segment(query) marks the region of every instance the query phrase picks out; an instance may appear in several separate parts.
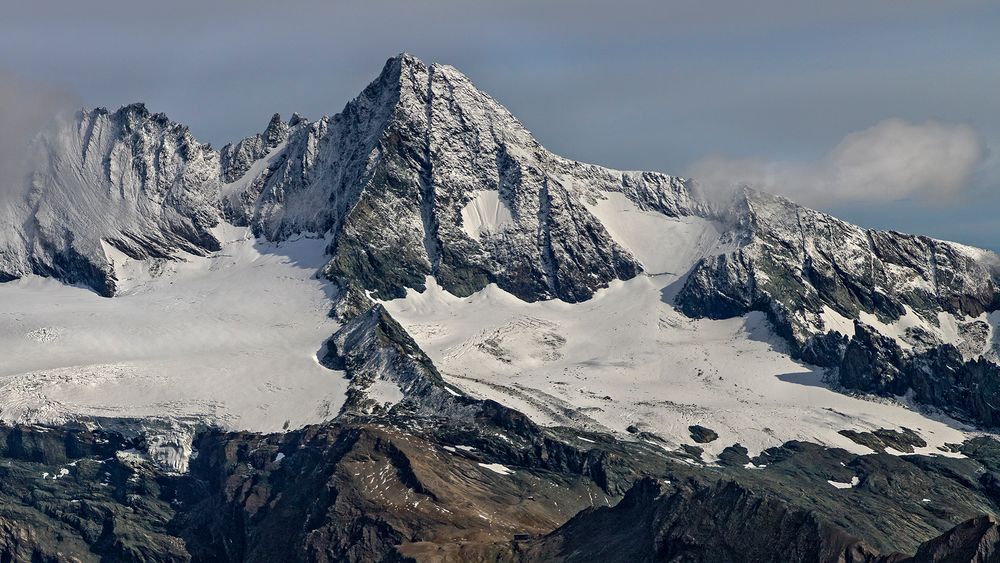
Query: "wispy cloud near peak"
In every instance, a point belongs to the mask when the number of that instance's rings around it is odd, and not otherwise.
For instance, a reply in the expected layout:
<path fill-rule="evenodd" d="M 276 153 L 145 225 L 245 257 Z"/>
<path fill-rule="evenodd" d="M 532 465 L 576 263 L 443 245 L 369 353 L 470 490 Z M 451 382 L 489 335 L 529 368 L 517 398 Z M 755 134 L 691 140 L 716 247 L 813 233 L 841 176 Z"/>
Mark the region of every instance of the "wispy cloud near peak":
<path fill-rule="evenodd" d="M 721 195 L 738 186 L 747 185 L 764 191 L 784 195 L 806 205 L 820 205 L 908 200 L 926 203 L 945 201 L 959 195 L 984 161 L 986 149 L 977 131 L 966 125 L 930 121 L 915 124 L 893 117 L 880 122 L 869 128 L 848 134 L 820 160 L 810 163 L 771 161 L 754 158 L 737 159 L 714 155 L 695 161 L 687 171 L 707 193 Z"/>

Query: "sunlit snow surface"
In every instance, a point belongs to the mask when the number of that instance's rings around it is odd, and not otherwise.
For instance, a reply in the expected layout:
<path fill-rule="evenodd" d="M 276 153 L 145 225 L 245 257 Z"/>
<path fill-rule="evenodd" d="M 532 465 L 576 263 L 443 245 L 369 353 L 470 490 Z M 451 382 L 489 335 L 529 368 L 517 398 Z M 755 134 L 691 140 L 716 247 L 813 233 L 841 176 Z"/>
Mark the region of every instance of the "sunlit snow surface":
<path fill-rule="evenodd" d="M 471 238 L 478 239 L 485 232 L 495 233 L 514 223 L 510 209 L 501 199 L 498 190 L 483 190 L 476 193 L 474 197 L 462 208 L 462 228 Z"/>
<path fill-rule="evenodd" d="M 492 285 L 466 299 L 447 294 L 429 277 L 428 290 L 421 294 L 410 289 L 405 298 L 386 302 L 387 307 L 431 357 L 447 381 L 474 396 L 490 398 L 520 410 L 540 422 L 611 431 L 624 435 L 631 424 L 678 444 L 691 442 L 687 426 L 698 423 L 716 430 L 721 438 L 704 446 L 710 457 L 737 441 L 753 453 L 792 439 L 809 440 L 864 453 L 871 451 L 839 435 L 837 430 L 909 427 L 930 443 L 922 452 L 941 453 L 936 446 L 963 440 L 958 423 L 930 418 L 898 404 L 851 397 L 831 390 L 823 381 L 823 370 L 790 359 L 784 343 L 772 333 L 761 313 L 727 320 L 689 319 L 670 304 L 686 272 L 699 256 L 720 251 L 714 244 L 718 233 L 710 222 L 692 218 L 676 219 L 637 210 L 621 198 L 609 198 L 592 209 L 619 243 L 631 250 L 650 272 L 671 272 L 614 282 L 585 303 L 570 304 L 559 301 L 526 303 Z"/>
<path fill-rule="evenodd" d="M 587 206 L 618 243 L 631 251 L 649 273 L 624 282 L 618 280 L 584 303 L 524 302 L 492 285 L 466 299 L 450 295 L 429 278 L 428 289 L 385 304 L 434 361 L 449 384 L 474 396 L 494 399 L 528 414 L 540 423 L 610 431 L 626 437 L 629 425 L 662 437 L 674 445 L 691 442 L 687 426 L 698 423 L 718 431 L 719 439 L 705 446 L 709 460 L 726 446 L 739 441 L 753 453 L 792 439 L 814 441 L 863 453 L 869 450 L 839 435 L 837 430 L 909 427 L 929 441 L 923 452 L 940 453 L 936 446 L 964 439 L 956 422 L 926 416 L 895 403 L 851 397 L 829 389 L 820 369 L 792 360 L 760 314 L 720 321 L 688 319 L 671 304 L 687 270 L 702 256 L 727 251 L 719 243 L 720 224 L 693 217 L 676 219 L 640 209 L 618 193 Z M 115 260 L 121 294 L 111 299 L 48 279 L 29 278 L 0 286 L 0 419 L 55 422 L 78 417 L 166 417 L 220 424 L 227 428 L 272 431 L 332 418 L 342 406 L 347 385 L 342 373 L 322 368 L 315 359 L 324 341 L 339 328 L 329 315 L 331 287 L 314 275 L 324 261 L 325 240 L 305 238 L 276 245 L 253 240 L 246 230 L 229 227 L 217 231 L 225 248 L 209 257 L 186 256 L 181 260 L 135 263 L 109 247 L 104 250 Z M 471 235 L 503 228 L 507 217 L 503 204 L 490 193 L 479 196 L 467 210 Z M 374 389 L 375 396 L 398 401 L 398 389 Z"/>
<path fill-rule="evenodd" d="M 255 241 L 246 230 L 229 227 L 217 230 L 224 248 L 208 257 L 185 256 L 183 260 L 137 263 L 112 250 L 122 294 L 107 299 L 87 290 L 36 277 L 0 285 L 0 416 L 3 420 L 56 422 L 80 415 L 98 417 L 164 417 L 202 421 L 236 429 L 273 431 L 335 417 L 343 402 L 346 385 L 342 373 L 322 368 L 315 358 L 325 340 L 339 328 L 327 315 L 331 305 L 328 284 L 314 277 L 323 262 L 324 240 L 306 238 L 275 245 Z"/>

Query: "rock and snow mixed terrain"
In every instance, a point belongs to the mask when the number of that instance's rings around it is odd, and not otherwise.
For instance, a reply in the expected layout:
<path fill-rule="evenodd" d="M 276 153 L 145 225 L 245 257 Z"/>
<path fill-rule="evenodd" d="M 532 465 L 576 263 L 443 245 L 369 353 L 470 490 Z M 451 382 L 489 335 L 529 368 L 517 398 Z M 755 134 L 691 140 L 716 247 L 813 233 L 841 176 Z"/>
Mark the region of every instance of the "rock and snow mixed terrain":
<path fill-rule="evenodd" d="M 672 305 L 686 273 L 702 258 L 720 255 L 727 250 L 720 238 L 725 225 L 694 217 L 675 218 L 640 210 L 620 193 L 611 192 L 589 207 L 615 240 L 634 255 L 647 273 L 626 281 L 615 281 L 586 302 L 571 304 L 555 300 L 527 303 L 492 285 L 464 299 L 446 292 L 429 277 L 423 294 L 410 289 L 406 298 L 387 302 L 386 307 L 432 358 L 446 380 L 472 395 L 491 398 L 547 423 L 627 435 L 630 426 L 666 439 L 674 448 L 690 440 L 688 426 L 701 423 L 720 432 L 722 439 L 704 447 L 713 455 L 737 441 L 754 453 L 789 440 L 811 441 L 863 452 L 868 450 L 837 433 L 846 427 L 875 429 L 901 426 L 915 429 L 930 442 L 925 452 L 962 439 L 962 425 L 953 420 L 929 418 L 897 402 L 841 394 L 831 390 L 823 368 L 791 358 L 789 345 L 774 333 L 763 313 L 755 312 L 727 319 L 691 319 Z"/>
<path fill-rule="evenodd" d="M 199 254 L 218 249 L 219 243 L 209 230 L 220 222 L 218 152 L 194 140 L 187 128 L 170 121 L 162 114 L 150 114 L 142 104 L 133 104 L 112 113 L 102 108 L 81 112 L 71 119 L 63 119 L 34 142 L 33 170 L 22 191 L 10 185 L 7 192 L 24 196 L 4 198 L 1 216 L 9 220 L 0 231 L 0 279 L 6 280 L 34 273 L 92 287 L 107 297 L 116 292 L 115 276 L 105 249 L 110 246 L 135 259 L 165 258 L 177 251 Z"/>
<path fill-rule="evenodd" d="M 626 437 L 630 426 L 665 439 L 672 449 L 691 441 L 688 426 L 699 423 L 719 432 L 720 439 L 704 446 L 707 460 L 732 443 L 741 443 L 753 454 L 789 440 L 817 442 L 862 453 L 870 451 L 837 433 L 846 428 L 870 430 L 903 426 L 917 431 L 929 444 L 923 451 L 941 453 L 938 446 L 962 441 L 964 424 L 925 416 L 900 403 L 837 393 L 824 380 L 824 369 L 790 358 L 787 344 L 773 334 L 761 312 L 726 320 L 689 319 L 663 300 L 666 278 L 641 276 L 625 282 L 614 282 L 585 303 L 571 304 L 554 301 L 527 304 L 493 286 L 466 298 L 454 297 L 428 281 L 429 290 L 386 303 L 387 310 L 409 331 L 438 367 L 445 381 L 473 396 L 489 398 L 512 407 L 545 424 L 569 426 Z"/>
<path fill-rule="evenodd" d="M 958 362 L 996 360 L 997 257 L 990 253 L 930 239 L 861 229 L 786 201 L 745 189 L 726 205 L 706 200 L 692 182 L 656 173 L 615 171 L 564 159 L 545 150 L 516 119 L 454 68 L 402 56 L 390 60 L 380 76 L 339 114 L 317 120 L 272 118 L 264 132 L 217 151 L 194 140 L 187 129 L 138 105 L 82 113 L 39 140 L 39 165 L 23 201 L 8 202 L 5 212 L 18 220 L 3 232 L 0 276 L 19 280 L 1 286 L 3 363 L 1 417 L 10 421 L 161 417 L 201 421 L 236 429 L 271 430 L 329 419 L 364 402 L 358 392 L 389 408 L 428 386 L 393 376 L 399 361 L 369 360 L 364 377 L 329 369 L 324 342 L 342 326 L 326 314 L 336 301 L 361 308 L 339 319 L 346 322 L 380 301 L 391 318 L 349 326 L 329 343 L 383 351 L 367 337 L 399 321 L 454 389 L 512 406 L 542 422 L 624 434 L 629 427 L 678 447 L 691 423 L 716 428 L 724 439 L 708 447 L 710 456 L 736 441 L 756 452 L 792 438 L 857 449 L 839 430 L 905 426 L 920 432 L 932 449 L 959 440 L 966 426 L 944 416 L 926 417 L 896 402 L 843 395 L 832 390 L 840 368 L 858 390 L 900 396 L 919 368 L 910 356 L 959 350 Z M 855 320 L 896 342 L 902 350 L 887 363 L 900 375 L 858 373 L 856 358 L 872 347 L 854 343 Z M 982 396 L 918 393 L 917 399 L 973 421 L 984 419 Z M 112 299 L 36 276 L 89 286 Z M 443 381 L 428 367 L 431 388 Z"/>
<path fill-rule="evenodd" d="M 769 194 L 741 188 L 727 202 L 704 197 L 696 182 L 653 172 L 623 172 L 569 160 L 546 151 L 510 113 L 454 68 L 400 55 L 341 113 L 315 120 L 273 117 L 263 132 L 217 150 L 197 142 L 186 128 L 139 105 L 82 112 L 38 139 L 34 172 L 18 196 L 0 202 L 0 420 L 63 426 L 57 429 L 14 426 L 0 443 L 0 455 L 17 461 L 8 474 L 22 480 L 36 466 L 82 458 L 114 468 L 85 475 L 65 464 L 38 472 L 61 504 L 68 535 L 102 550 L 132 549 L 127 531 L 113 544 L 92 538 L 93 511 L 76 515 L 74 480 L 101 479 L 115 494 L 89 499 L 117 515 L 120 497 L 136 503 L 140 546 L 153 538 L 196 558 L 237 560 L 279 554 L 267 534 L 292 537 L 303 553 L 357 561 L 390 553 L 460 560 L 487 554 L 548 558 L 573 542 L 584 543 L 609 515 L 684 537 L 707 527 L 663 506 L 706 506 L 740 516 L 742 526 L 772 526 L 775 536 L 809 538 L 796 561 L 833 546 L 863 561 L 883 561 L 843 528 L 912 552 L 919 543 L 1000 503 L 1000 448 L 977 434 L 1000 427 L 1000 258 L 990 252 L 922 237 L 860 228 Z M 158 479 L 149 461 L 176 472 L 192 471 L 161 497 L 132 483 Z M 521 528 L 551 535 L 523 551 L 496 542 Z M 8 519 L 0 502 L 0 553 L 20 553 L 2 544 Z M 51 511 L 13 517 L 48 526 Z M 579 511 L 611 503 L 631 491 L 613 512 Z M 782 496 L 789 479 L 810 494 Z M 866 507 L 861 516 L 840 516 L 851 502 Z M 738 536 L 691 545 L 741 545 Z M 263 540 L 248 537 L 247 521 L 260 526 Z M 671 477 L 655 486 L 636 477 Z M 269 437 L 221 430 L 275 432 Z M 973 520 L 982 535 L 995 528 Z"/>

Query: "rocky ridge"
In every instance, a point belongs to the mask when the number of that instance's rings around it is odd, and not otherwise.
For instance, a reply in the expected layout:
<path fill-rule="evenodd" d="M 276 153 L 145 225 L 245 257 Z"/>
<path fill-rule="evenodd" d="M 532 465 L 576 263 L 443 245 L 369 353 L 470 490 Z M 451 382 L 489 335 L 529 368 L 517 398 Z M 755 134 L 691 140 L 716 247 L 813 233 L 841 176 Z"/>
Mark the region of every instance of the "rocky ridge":
<path fill-rule="evenodd" d="M 35 168 L 29 179 L 24 199 L 6 198 L 3 204 L 11 207 L 6 213 L 13 219 L 0 236 L 0 279 L 8 280 L 33 273 L 89 286 L 105 296 L 114 295 L 116 283 L 113 260 L 115 250 L 134 259 L 167 258 L 179 250 L 199 255 L 220 247 L 210 230 L 222 219 L 219 203 L 219 158 L 215 150 L 196 141 L 185 126 L 172 122 L 164 114 L 152 114 L 140 103 L 111 112 L 102 108 L 81 112 L 41 136 L 35 144 Z"/>
<path fill-rule="evenodd" d="M 483 404 L 469 423 L 433 424 L 425 418 L 392 417 L 315 426 L 280 434 L 201 432 L 193 442 L 198 454 L 187 473 L 166 473 L 141 453 L 142 445 L 112 432 L 82 427 L 5 427 L 0 430 L 0 556 L 13 560 L 78 561 L 577 561 L 602 557 L 612 561 L 987 561 L 998 545 L 995 520 L 976 515 L 996 511 L 1000 444 L 988 437 L 962 444 L 967 459 L 877 454 L 858 456 L 805 443 L 789 443 L 764 453 L 748 467 L 698 467 L 656 448 L 591 435 L 586 441 L 558 429 L 541 429 L 501 406 Z M 831 486 L 844 481 L 855 483 L 849 488 Z"/>
<path fill-rule="evenodd" d="M 199 253 L 219 246 L 208 230 L 222 219 L 251 228 L 274 242 L 302 233 L 332 233 L 328 276 L 353 281 L 382 298 L 401 296 L 406 287 L 422 289 L 425 275 L 434 275 L 444 288 L 463 296 L 494 283 L 524 299 L 585 300 L 611 280 L 632 278 L 642 269 L 631 254 L 617 244 L 583 205 L 608 190 L 623 192 L 643 207 L 675 215 L 704 211 L 683 180 L 657 173 L 619 172 L 563 159 L 544 150 L 514 117 L 451 66 L 425 64 L 410 55 L 390 58 L 380 76 L 339 114 L 310 122 L 296 115 L 287 124 L 275 115 L 264 132 L 218 151 L 194 141 L 186 129 L 136 104 L 112 113 L 102 109 L 84 112 L 45 139 L 29 207 L 20 211 L 20 222 L 39 225 L 6 242 L 0 271 L 6 280 L 33 273 L 89 285 L 107 296 L 114 293 L 113 256 L 102 250 L 102 241 L 132 257 L 165 256 L 177 250 Z M 495 194 L 510 220 L 470 235 L 463 224 L 462 209 L 484 193 Z M 87 206 L 70 206 L 85 191 Z"/>
<path fill-rule="evenodd" d="M 702 258 L 692 268 L 674 300 L 681 311 L 692 317 L 728 318 L 754 311 L 766 312 L 775 330 L 791 344 L 792 353 L 811 363 L 832 369 L 833 381 L 848 390 L 896 396 L 911 395 L 917 402 L 942 409 L 958 418 L 993 427 L 997 420 L 992 379 L 998 360 L 998 341 L 991 315 L 1000 305 L 1000 272 L 995 253 L 919 236 L 861 228 L 770 194 L 745 189 L 738 192 L 727 223 L 734 226 L 722 236 L 723 251 Z"/>

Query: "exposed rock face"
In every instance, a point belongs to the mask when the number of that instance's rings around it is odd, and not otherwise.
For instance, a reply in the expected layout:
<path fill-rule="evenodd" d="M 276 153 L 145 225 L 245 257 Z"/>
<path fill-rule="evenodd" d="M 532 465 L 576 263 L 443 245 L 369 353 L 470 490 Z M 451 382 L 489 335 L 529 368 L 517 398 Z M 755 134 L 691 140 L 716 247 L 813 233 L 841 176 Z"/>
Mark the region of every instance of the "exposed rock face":
<path fill-rule="evenodd" d="M 704 259 L 696 265 L 677 297 L 678 306 L 688 315 L 725 318 L 756 310 L 767 312 L 779 330 L 798 346 L 804 346 L 811 338 L 833 329 L 824 321 L 824 307 L 847 319 L 858 319 L 861 312 L 868 313 L 889 324 L 911 310 L 936 325 L 938 312 L 974 317 L 998 308 L 998 278 L 993 253 L 923 237 L 861 228 L 795 204 L 783 198 L 746 189 L 737 195 L 730 222 L 733 226 L 726 239 L 736 249 Z"/>
<path fill-rule="evenodd" d="M 839 383 L 846 388 L 871 393 L 886 393 L 894 391 L 905 391 L 905 387 L 899 380 L 900 368 L 904 362 L 904 355 L 898 344 L 890 338 L 883 336 L 870 327 L 855 320 L 855 334 L 847 346 L 840 365 L 839 376 Z"/>
<path fill-rule="evenodd" d="M 304 120 L 296 114 L 289 123 L 283 122 L 279 114 L 274 114 L 263 133 L 254 135 L 234 144 L 226 145 L 220 152 L 222 180 L 226 183 L 231 183 L 237 181 L 247 173 L 254 163 L 264 158 L 273 150 L 277 148 L 287 141 L 291 129 L 299 124 Z"/>
<path fill-rule="evenodd" d="M 994 517 L 984 516 L 971 519 L 920 545 L 914 556 L 907 556 L 897 553 L 884 554 L 812 513 L 796 509 L 782 501 L 747 489 L 731 482 L 708 486 L 693 483 L 669 484 L 647 479 L 637 483 L 616 506 L 583 511 L 549 536 L 532 544 L 523 551 L 522 561 L 682 561 L 686 562 L 791 561 L 845 563 L 984 563 L 1000 560 L 1000 530 Z"/>
<path fill-rule="evenodd" d="M 575 517 L 530 552 L 529 559 L 569 561 L 621 561 L 762 562 L 767 561 L 853 563 L 877 560 L 877 553 L 868 545 L 808 512 L 797 510 L 776 499 L 757 494 L 732 482 L 708 486 L 697 483 L 666 484 L 647 479 L 640 481 L 615 507 L 586 511 Z"/>
<path fill-rule="evenodd" d="M 933 405 L 954 413 L 959 417 L 993 428 L 1000 426 L 1000 366 L 990 361 L 979 359 L 966 362 L 954 346 L 944 345 L 928 351 L 913 358 L 906 366 L 904 384 L 913 391 L 915 399 L 922 403 Z"/>
<path fill-rule="evenodd" d="M 941 536 L 922 545 L 913 557 L 901 560 L 907 563 L 987 563 L 1000 561 L 1000 529 L 994 517 L 983 516 L 968 521 L 955 527 Z"/>
<path fill-rule="evenodd" d="M 915 447 L 926 447 L 927 443 L 915 431 L 903 427 L 900 431 L 889 429 L 881 428 L 872 432 L 861 432 L 850 430 L 841 430 L 840 434 L 859 444 L 866 446 L 877 452 L 884 452 L 886 448 L 891 448 L 899 452 L 913 453 Z"/>
<path fill-rule="evenodd" d="M 700 444 L 709 443 L 717 439 L 719 434 L 709 428 L 699 425 L 693 425 L 689 427 L 690 435 L 695 442 Z"/>
<path fill-rule="evenodd" d="M 107 297 L 115 292 L 115 273 L 105 244 L 133 258 L 166 257 L 179 250 L 199 254 L 219 248 L 219 243 L 209 230 L 219 222 L 219 158 L 213 149 L 194 140 L 187 128 L 170 121 L 162 114 L 151 114 L 139 103 L 111 113 L 101 108 L 79 113 L 36 141 L 38 165 L 30 179 L 30 189 L 24 201 L 4 201 L 13 220 L 0 236 L 0 279 L 10 279 L 33 273 L 55 277 L 67 282 L 88 285 Z"/>
<path fill-rule="evenodd" d="M 654 448 L 602 439 L 582 449 L 534 425 L 514 411 L 483 402 L 468 423 L 424 425 L 426 418 L 379 418 L 369 422 L 321 425 L 275 435 L 205 431 L 193 441 L 197 454 L 186 474 L 164 473 L 131 442 L 115 434 L 76 428 L 0 428 L 0 556 L 10 560 L 63 561 L 568 561 L 601 559 L 616 561 L 909 561 L 893 551 L 916 552 L 915 561 L 989 561 L 997 546 L 995 522 L 980 517 L 925 543 L 954 525 L 996 507 L 1000 446 L 991 438 L 979 438 L 962 446 L 966 459 L 879 455 L 857 456 L 811 444 L 788 443 L 753 460 L 761 469 L 695 467 Z M 859 484 L 849 492 L 831 486 L 826 479 L 848 480 L 859 475 Z M 928 505 L 914 495 L 934 497 Z"/>
<path fill-rule="evenodd" d="M 168 530 L 174 509 L 168 498 L 175 495 L 173 484 L 162 479 L 154 465 L 136 455 L 131 444 L 117 436 L 80 429 L 59 429 L 24 427 L 0 428 L 0 456 L 4 459 L 0 475 L 0 559 L 8 561 L 187 561 L 191 558 L 182 540 L 170 534 Z"/>
<path fill-rule="evenodd" d="M 742 467 L 751 462 L 751 458 L 749 457 L 747 448 L 738 443 L 726 447 L 719 455 L 719 464 L 732 467 Z"/>
<path fill-rule="evenodd" d="M 407 287 L 423 290 L 424 276 L 434 275 L 445 289 L 463 297 L 492 282 L 526 300 L 557 297 L 571 302 L 586 299 L 612 279 L 629 279 L 641 270 L 631 254 L 618 246 L 582 204 L 604 190 L 621 191 L 643 207 L 677 215 L 703 210 L 682 181 L 657 173 L 622 173 L 566 160 L 547 152 L 513 116 L 451 66 L 427 65 L 408 54 L 390 60 L 377 80 L 337 115 L 300 127 L 291 134 L 285 147 L 257 177 L 243 178 L 245 188 L 227 195 L 233 221 L 250 223 L 259 234 L 279 239 L 300 231 L 335 232 L 328 276 L 352 280 L 381 297 L 399 297 Z M 490 199 L 492 216 L 482 217 L 481 198 Z M 255 137 L 243 143 L 260 144 Z"/>
<path fill-rule="evenodd" d="M 442 446 L 392 429 L 328 427 L 266 438 L 250 435 L 216 435 L 198 443 L 202 454 L 192 468 L 210 484 L 204 501 L 180 521 L 190 545 L 209 534 L 193 556 L 200 560 L 229 561 L 383 561 L 404 553 L 434 552 L 437 544 L 457 550 L 459 542 L 478 544 L 483 551 L 503 551 L 503 546 L 489 545 L 522 532 L 542 534 L 588 504 L 590 496 L 605 494 L 589 480 L 572 480 L 568 476 L 493 463 L 485 454 Z"/>
<path fill-rule="evenodd" d="M 350 319 L 327 343 L 325 356 L 320 360 L 331 369 L 344 370 L 351 381 L 348 397 L 341 412 L 345 414 L 386 414 L 388 410 L 405 398 L 420 398 L 423 405 L 438 404 L 447 401 L 458 392 L 446 392 L 444 382 L 431 361 L 396 321 L 387 313 L 382 305 L 374 305 L 364 313 Z"/>
<path fill-rule="evenodd" d="M 768 451 L 753 460 L 758 468 L 725 470 L 717 482 L 705 474 L 687 476 L 677 471 L 660 478 L 640 480 L 616 506 L 585 510 L 546 537 L 531 541 L 522 550 L 524 561 L 746 561 L 927 562 L 992 561 L 999 544 L 994 517 L 966 518 L 943 506 L 952 500 L 972 503 L 958 512 L 994 511 L 992 500 L 1000 449 L 992 438 L 978 438 L 961 446 L 969 459 L 884 455 L 853 456 L 844 451 L 794 441 Z M 850 489 L 833 488 L 828 480 L 849 481 L 860 477 Z M 899 540 L 922 528 L 928 540 Z M 924 528 L 931 522 L 943 534 Z"/>
<path fill-rule="evenodd" d="M 840 385 L 847 389 L 883 395 L 902 395 L 910 393 L 915 401 L 940 408 L 957 418 L 971 421 L 992 428 L 1000 424 L 1000 367 L 991 361 L 982 358 L 966 361 L 960 351 L 951 344 L 940 345 L 914 355 L 905 355 L 896 342 L 879 334 L 869 327 L 856 322 L 856 333 L 847 347 L 838 370 Z"/>

